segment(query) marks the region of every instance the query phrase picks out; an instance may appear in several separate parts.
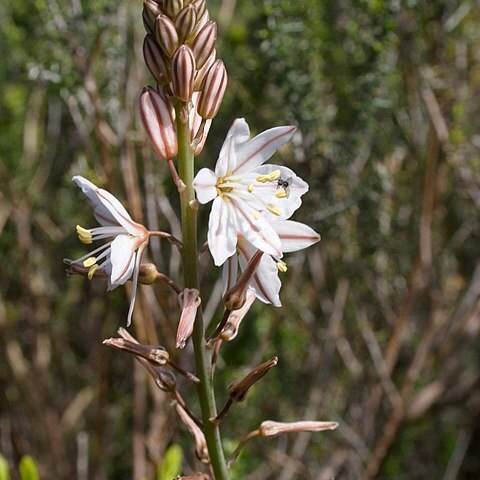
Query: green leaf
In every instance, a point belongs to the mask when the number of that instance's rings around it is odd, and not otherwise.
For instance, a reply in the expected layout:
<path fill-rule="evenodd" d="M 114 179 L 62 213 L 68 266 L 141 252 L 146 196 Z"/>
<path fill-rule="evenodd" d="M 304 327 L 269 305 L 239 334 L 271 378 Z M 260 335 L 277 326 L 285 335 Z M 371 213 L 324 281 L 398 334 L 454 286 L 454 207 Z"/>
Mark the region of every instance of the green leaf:
<path fill-rule="evenodd" d="M 39 480 L 38 470 L 35 462 L 32 457 L 26 455 L 21 458 L 19 466 L 20 476 L 21 480 Z"/>
<path fill-rule="evenodd" d="M 10 480 L 9 469 L 7 460 L 1 454 L 0 456 L 0 480 Z"/>
<path fill-rule="evenodd" d="M 171 480 L 176 478 L 181 473 L 182 457 L 182 451 L 180 446 L 176 444 L 172 444 L 166 451 L 162 462 L 159 464 L 157 472 L 157 480 Z"/>

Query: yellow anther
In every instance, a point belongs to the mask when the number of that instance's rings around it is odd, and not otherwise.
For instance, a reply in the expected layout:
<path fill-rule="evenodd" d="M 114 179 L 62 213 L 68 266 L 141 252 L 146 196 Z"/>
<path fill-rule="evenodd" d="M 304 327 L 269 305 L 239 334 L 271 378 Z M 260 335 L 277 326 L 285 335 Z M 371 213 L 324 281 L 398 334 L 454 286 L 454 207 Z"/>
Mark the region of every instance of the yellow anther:
<path fill-rule="evenodd" d="M 96 264 L 96 257 L 90 257 L 83 261 L 83 266 L 87 268 L 91 267 Z"/>
<path fill-rule="evenodd" d="M 281 171 L 278 169 L 270 173 L 271 181 L 275 181 L 279 179 L 281 175 Z"/>
<path fill-rule="evenodd" d="M 260 214 L 257 210 L 253 210 L 251 213 L 251 214 L 255 220 L 258 220 L 260 218 Z"/>
<path fill-rule="evenodd" d="M 276 206 L 272 204 L 268 204 L 267 207 L 268 210 L 273 214 L 277 216 L 280 216 L 281 214 L 281 210 Z"/>
<path fill-rule="evenodd" d="M 277 169 L 268 174 L 258 176 L 256 179 L 257 182 L 264 183 L 269 182 L 273 182 L 279 179 L 281 175 L 281 171 Z"/>
<path fill-rule="evenodd" d="M 88 275 L 87 275 L 89 280 L 91 280 L 93 277 L 95 273 L 99 267 L 99 265 L 97 264 L 95 264 L 89 268 Z"/>
<path fill-rule="evenodd" d="M 256 181 L 260 183 L 265 183 L 272 180 L 270 180 L 270 175 L 262 175 L 257 177 L 256 176 Z"/>
<path fill-rule="evenodd" d="M 288 195 L 284 188 L 280 188 L 275 194 L 275 197 L 280 198 L 286 198 Z"/>
<path fill-rule="evenodd" d="M 287 271 L 287 267 L 286 263 L 280 260 L 276 262 L 277 269 L 281 272 L 284 273 Z"/>
<path fill-rule="evenodd" d="M 254 186 L 252 185 L 248 185 L 247 190 L 249 193 L 252 193 L 254 189 Z"/>
<path fill-rule="evenodd" d="M 91 244 L 92 242 L 92 236 L 90 230 L 88 230 L 84 228 L 79 225 L 76 226 L 76 231 L 79 238 L 82 243 L 87 244 Z"/>

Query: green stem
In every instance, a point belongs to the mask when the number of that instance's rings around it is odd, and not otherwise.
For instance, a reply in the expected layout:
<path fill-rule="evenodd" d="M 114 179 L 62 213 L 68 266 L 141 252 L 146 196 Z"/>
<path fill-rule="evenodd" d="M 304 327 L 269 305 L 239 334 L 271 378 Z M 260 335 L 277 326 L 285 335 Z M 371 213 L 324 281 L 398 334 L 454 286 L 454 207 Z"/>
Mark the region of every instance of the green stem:
<path fill-rule="evenodd" d="M 180 192 L 182 229 L 183 233 L 183 248 L 182 252 L 185 287 L 199 289 L 197 254 L 197 203 L 195 199 L 195 194 L 192 184 L 194 176 L 194 152 L 190 145 L 190 137 L 188 123 L 182 121 L 183 117 L 180 105 L 176 110 L 176 119 L 178 150 L 178 163 L 179 175 L 186 187 Z M 209 421 L 217 416 L 212 378 L 211 355 L 206 348 L 203 315 L 200 307 L 195 322 L 192 338 L 194 349 L 196 368 L 196 373 L 200 381 L 197 388 L 202 414 L 203 429 L 208 449 L 215 480 L 228 480 L 228 473 L 218 425 Z"/>

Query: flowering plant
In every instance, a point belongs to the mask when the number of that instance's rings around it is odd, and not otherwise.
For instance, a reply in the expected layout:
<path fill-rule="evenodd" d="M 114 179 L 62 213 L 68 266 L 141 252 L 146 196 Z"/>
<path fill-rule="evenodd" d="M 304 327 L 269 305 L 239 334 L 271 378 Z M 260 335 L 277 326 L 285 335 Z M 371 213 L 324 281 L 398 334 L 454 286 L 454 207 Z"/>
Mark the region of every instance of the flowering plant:
<path fill-rule="evenodd" d="M 139 97 L 140 118 L 155 155 L 167 165 L 179 193 L 181 214 L 182 240 L 178 240 L 167 232 L 151 231 L 133 220 L 117 198 L 80 175 L 72 177 L 94 208 L 94 215 L 101 226 L 88 229 L 76 226 L 81 242 L 88 244 L 98 240 L 109 240 L 78 260 L 68 261 L 71 271 L 92 278 L 96 276 L 106 277 L 109 291 L 132 280 L 131 303 L 126 319 L 129 327 L 132 317 L 138 322 L 134 309 L 138 282 L 152 283 L 158 280 L 166 281 L 178 297 L 181 310 L 176 339 L 176 348 L 184 348 L 191 338 L 195 355 L 195 373 L 189 372 L 173 361 L 164 347 L 141 344 L 124 329 L 119 330 L 120 337 L 106 340 L 107 345 L 133 354 L 153 378 L 157 386 L 172 396 L 175 412 L 193 435 L 197 457 L 209 467 L 209 475 L 216 480 L 229 479 L 229 468 L 245 443 L 255 436 L 268 437 L 288 432 L 329 430 L 337 427 L 335 422 L 295 422 L 291 424 L 266 421 L 256 430 L 246 435 L 227 460 L 222 443 L 220 426 L 229 408 L 246 397 L 247 393 L 279 360 L 275 357 L 255 367 L 243 378 L 232 383 L 225 406 L 218 413 L 214 393 L 214 369 L 223 342 L 233 340 L 243 319 L 256 299 L 280 307 L 280 274 L 288 270 L 282 255 L 309 247 L 320 240 L 319 234 L 307 225 L 291 220 L 308 188 L 308 184 L 287 167 L 266 162 L 295 134 L 296 126 L 282 126 L 271 128 L 251 138 L 247 122 L 241 118 L 234 121 L 222 146 L 214 169 L 202 168 L 195 176 L 195 158 L 203 149 L 212 122 L 221 104 L 227 83 L 227 73 L 223 62 L 216 58 L 215 46 L 217 33 L 215 22 L 211 21 L 204 0 L 184 1 L 144 0 L 143 19 L 146 31 L 143 52 L 146 63 L 155 81 L 155 86 L 144 88 Z M 224 310 L 212 334 L 208 335 L 201 308 L 203 290 L 199 280 L 196 216 L 199 204 L 210 204 L 207 243 L 215 266 L 223 266 L 222 279 Z M 152 235 L 166 239 L 178 248 L 183 262 L 183 286 L 158 271 L 155 265 L 141 262 Z M 177 386 L 176 375 L 182 375 L 196 385 L 201 413 L 199 418 L 187 404 Z"/>

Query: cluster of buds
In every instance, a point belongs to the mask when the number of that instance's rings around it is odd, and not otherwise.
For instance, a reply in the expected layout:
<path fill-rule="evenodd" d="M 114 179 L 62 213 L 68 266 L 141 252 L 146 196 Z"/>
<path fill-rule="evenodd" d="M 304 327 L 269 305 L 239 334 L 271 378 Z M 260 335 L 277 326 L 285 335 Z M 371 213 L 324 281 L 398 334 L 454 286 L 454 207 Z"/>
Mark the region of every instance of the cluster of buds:
<path fill-rule="evenodd" d="M 176 119 L 188 124 L 191 144 L 198 156 L 205 142 L 212 119 L 216 116 L 227 85 L 227 74 L 223 61 L 216 58 L 215 46 L 217 37 L 217 27 L 215 22 L 210 20 L 205 0 L 144 0 L 143 19 L 147 34 L 144 41 L 143 50 L 145 62 L 156 82 L 156 87 L 144 88 L 140 96 L 140 113 L 143 124 L 157 156 L 162 159 L 169 160 L 176 156 L 178 149 L 176 131 Z"/>

